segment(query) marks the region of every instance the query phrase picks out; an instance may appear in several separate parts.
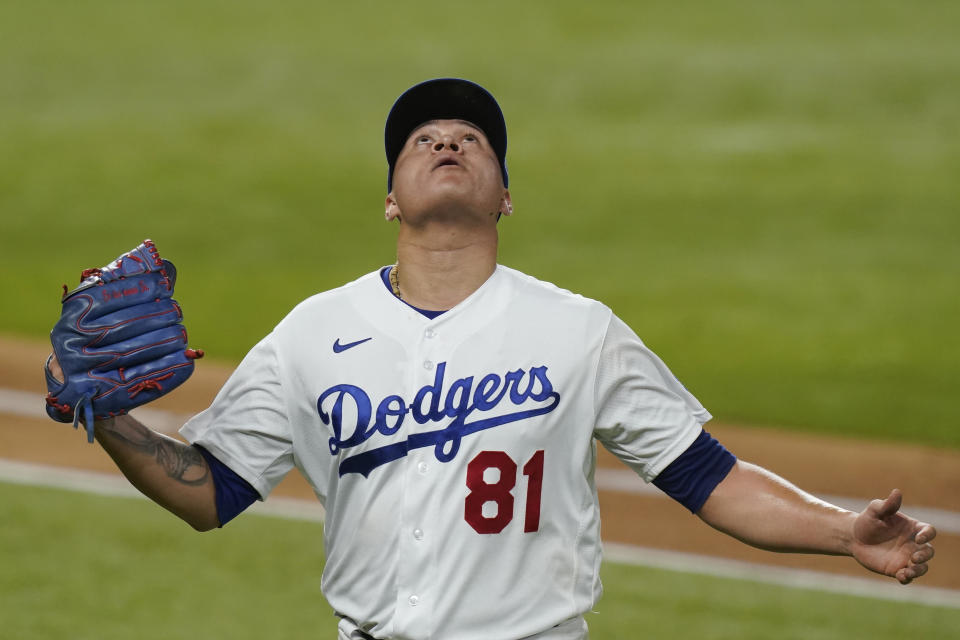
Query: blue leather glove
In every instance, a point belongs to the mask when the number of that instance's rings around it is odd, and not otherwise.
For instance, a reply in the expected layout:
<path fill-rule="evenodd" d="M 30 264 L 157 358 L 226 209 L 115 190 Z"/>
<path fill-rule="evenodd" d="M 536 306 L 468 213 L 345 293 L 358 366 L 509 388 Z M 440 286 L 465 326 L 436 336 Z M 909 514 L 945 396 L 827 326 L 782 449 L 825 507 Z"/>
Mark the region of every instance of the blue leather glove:
<path fill-rule="evenodd" d="M 69 292 L 64 284 L 61 316 L 51 332 L 53 351 L 63 371 L 63 380 L 57 380 L 50 371 L 49 360 L 45 368 L 48 391 L 46 409 L 51 418 L 60 422 L 73 422 L 75 428 L 83 418 L 89 441 L 93 442 L 95 420 L 119 415 L 164 395 L 187 380 L 194 370 L 194 359 L 204 356 L 202 351 L 189 349 L 180 307 L 172 298 L 177 271 L 171 262 L 161 259 L 153 241 L 146 241 L 103 268 L 82 271 L 80 286 Z"/>

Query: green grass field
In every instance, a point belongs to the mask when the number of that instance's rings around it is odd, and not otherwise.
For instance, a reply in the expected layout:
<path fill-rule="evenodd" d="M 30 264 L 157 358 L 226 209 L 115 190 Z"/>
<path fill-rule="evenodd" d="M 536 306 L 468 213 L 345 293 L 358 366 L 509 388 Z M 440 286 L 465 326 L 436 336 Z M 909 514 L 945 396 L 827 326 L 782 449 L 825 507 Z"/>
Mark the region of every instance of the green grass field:
<path fill-rule="evenodd" d="M 393 261 L 393 229 L 381 219 L 386 177 L 381 145 L 383 120 L 394 97 L 416 81 L 443 75 L 467 76 L 489 87 L 503 104 L 510 132 L 509 164 L 516 215 L 501 222 L 501 262 L 607 303 L 655 349 L 719 420 L 960 448 L 954 408 L 960 371 L 956 318 L 960 315 L 960 6 L 955 2 L 808 2 L 788 5 L 750 0 L 681 3 L 620 1 L 351 3 L 218 1 L 12 0 L 0 8 L 0 333 L 43 341 L 59 312 L 59 287 L 151 236 L 179 269 L 178 295 L 193 342 L 221 361 L 235 362 L 299 300 Z M 199 536 L 151 504 L 0 484 L 0 638 L 335 638 L 332 615 L 318 592 L 322 555 L 318 525 L 245 516 L 221 532 Z M 607 565 L 606 594 L 590 622 L 593 638 L 821 639 L 955 638 L 960 614 L 953 611 Z"/>
<path fill-rule="evenodd" d="M 813 2 L 789 7 L 745 0 L 717 4 L 652 2 L 448 3 L 177 2 L 44 1 L 5 3 L 0 10 L 0 240 L 1 331 L 41 339 L 55 319 L 60 285 L 151 236 L 181 270 L 179 289 L 193 340 L 216 358 L 235 361 L 301 298 L 393 261 L 393 229 L 381 219 L 386 174 L 381 147 L 382 122 L 393 99 L 414 81 L 441 75 L 468 76 L 492 88 L 503 104 L 511 130 L 509 161 L 517 214 L 502 223 L 502 262 L 606 302 L 631 324 L 721 420 L 960 446 L 953 410 L 960 360 L 954 320 L 960 313 L 960 116 L 959 5 L 953 2 Z"/>
<path fill-rule="evenodd" d="M 199 534 L 146 500 L 111 498 L 0 483 L 0 607 L 0 638 L 36 640 L 83 640 L 200 638 L 336 640 L 335 618 L 318 590 L 322 565 L 322 532 L 319 524 L 245 515 L 216 533 Z M 950 638 L 960 626 L 960 610 L 890 602 L 609 564 L 602 571 L 605 594 L 588 620 L 593 640 L 703 638 L 713 640 L 788 640 Z"/>

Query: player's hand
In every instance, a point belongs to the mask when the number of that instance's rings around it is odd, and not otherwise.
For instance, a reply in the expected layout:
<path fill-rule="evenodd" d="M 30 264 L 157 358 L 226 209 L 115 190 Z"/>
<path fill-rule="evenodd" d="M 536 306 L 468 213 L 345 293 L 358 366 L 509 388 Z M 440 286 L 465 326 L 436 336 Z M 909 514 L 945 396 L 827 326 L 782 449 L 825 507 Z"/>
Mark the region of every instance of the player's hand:
<path fill-rule="evenodd" d="M 903 585 L 927 573 L 928 563 L 934 555 L 934 547 L 930 544 L 937 534 L 934 527 L 909 517 L 899 511 L 902 501 L 902 493 L 895 488 L 885 500 L 873 500 L 854 522 L 852 554 L 859 563 L 869 570 L 895 578 Z"/>
<path fill-rule="evenodd" d="M 47 367 L 49 368 L 50 372 L 57 380 L 62 382 L 64 378 L 64 375 L 61 367 L 55 355 L 56 354 L 51 354 L 47 362 Z"/>

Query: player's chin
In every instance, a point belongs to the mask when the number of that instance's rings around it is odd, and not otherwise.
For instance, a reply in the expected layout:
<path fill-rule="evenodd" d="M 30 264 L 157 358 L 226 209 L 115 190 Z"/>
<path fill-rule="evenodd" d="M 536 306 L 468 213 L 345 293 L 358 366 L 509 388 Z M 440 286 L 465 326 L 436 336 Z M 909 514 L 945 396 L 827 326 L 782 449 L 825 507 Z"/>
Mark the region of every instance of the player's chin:
<path fill-rule="evenodd" d="M 459 184 L 438 184 L 420 193 L 419 199 L 422 211 L 435 215 L 444 214 L 454 214 L 480 208 L 484 198 L 474 190 Z"/>
<path fill-rule="evenodd" d="M 468 180 L 451 179 L 438 181 L 432 190 L 436 202 L 448 204 L 453 208 L 460 210 L 474 210 L 487 212 L 498 209 L 504 193 L 503 185 L 492 182 L 479 182 Z"/>

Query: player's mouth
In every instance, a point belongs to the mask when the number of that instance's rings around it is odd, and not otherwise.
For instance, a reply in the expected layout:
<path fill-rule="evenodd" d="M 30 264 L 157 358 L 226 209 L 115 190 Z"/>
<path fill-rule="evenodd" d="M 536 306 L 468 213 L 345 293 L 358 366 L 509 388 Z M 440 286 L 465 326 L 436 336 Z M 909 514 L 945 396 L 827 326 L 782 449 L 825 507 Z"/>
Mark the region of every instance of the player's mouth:
<path fill-rule="evenodd" d="M 430 171 L 433 171 L 445 167 L 463 167 L 454 155 L 444 154 L 435 161 Z"/>

